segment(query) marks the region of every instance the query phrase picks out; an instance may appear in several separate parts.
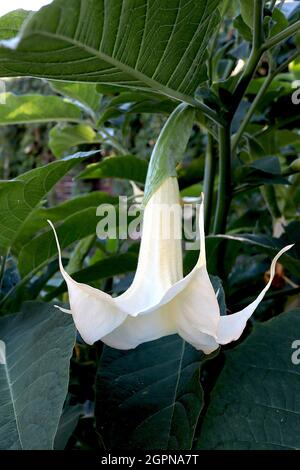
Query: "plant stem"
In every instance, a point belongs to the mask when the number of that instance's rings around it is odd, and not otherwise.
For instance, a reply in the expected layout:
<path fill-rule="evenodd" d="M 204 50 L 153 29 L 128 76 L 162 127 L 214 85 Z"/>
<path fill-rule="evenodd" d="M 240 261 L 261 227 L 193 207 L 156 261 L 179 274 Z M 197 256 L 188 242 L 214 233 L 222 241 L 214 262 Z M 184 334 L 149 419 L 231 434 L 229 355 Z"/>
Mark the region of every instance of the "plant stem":
<path fill-rule="evenodd" d="M 231 198 L 231 149 L 230 126 L 219 126 L 219 181 L 217 205 L 213 231 L 214 234 L 225 233 L 226 229 L 226 224 Z"/>
<path fill-rule="evenodd" d="M 258 104 L 262 98 L 272 82 L 276 76 L 284 70 L 288 65 L 291 62 L 300 54 L 300 50 L 298 50 L 293 54 L 285 61 L 278 67 L 272 71 L 270 68 L 270 72 L 260 89 L 246 114 L 244 119 L 238 131 L 233 139 L 232 147 L 232 151 L 235 150 L 246 128 L 256 109 Z"/>
<path fill-rule="evenodd" d="M 224 120 L 222 116 L 221 116 L 215 111 L 209 107 L 205 104 L 197 100 L 196 99 L 193 103 L 193 105 L 201 111 L 202 111 L 204 115 L 212 120 L 215 124 L 222 125 L 224 124 Z"/>
<path fill-rule="evenodd" d="M 263 51 L 262 45 L 264 40 L 263 23 L 263 16 L 264 0 L 256 0 L 254 10 L 253 37 L 252 50 L 248 61 L 245 70 L 236 86 L 233 94 L 233 98 L 234 102 L 231 112 L 231 116 L 233 117 L 243 97 L 254 74 L 262 55 Z"/>
<path fill-rule="evenodd" d="M 283 41 L 299 31 L 300 29 L 300 20 L 298 20 L 284 30 L 269 39 L 263 44 L 262 49 L 263 52 L 279 44 Z"/>
<path fill-rule="evenodd" d="M 226 232 L 226 223 L 232 194 L 231 181 L 231 125 L 234 115 L 240 104 L 257 67 L 262 55 L 262 46 L 264 39 L 263 20 L 264 0 L 255 0 L 254 5 L 253 36 L 252 50 L 247 64 L 243 74 L 237 84 L 233 93 L 233 105 L 228 115 L 226 124 L 219 126 L 219 183 L 216 215 L 214 223 L 213 234 Z"/>
<path fill-rule="evenodd" d="M 264 29 L 263 25 L 264 17 L 264 0 L 256 0 L 254 3 L 254 13 L 253 34 L 253 49 L 259 51 L 261 47 L 261 46 L 264 42 Z"/>
<path fill-rule="evenodd" d="M 203 190 L 205 197 L 205 229 L 206 233 L 209 233 L 209 230 L 211 218 L 212 205 L 214 184 L 216 168 L 216 162 L 215 147 L 214 140 L 211 134 L 206 135 L 208 139 L 207 146 L 207 151 L 205 160 L 204 181 Z"/>

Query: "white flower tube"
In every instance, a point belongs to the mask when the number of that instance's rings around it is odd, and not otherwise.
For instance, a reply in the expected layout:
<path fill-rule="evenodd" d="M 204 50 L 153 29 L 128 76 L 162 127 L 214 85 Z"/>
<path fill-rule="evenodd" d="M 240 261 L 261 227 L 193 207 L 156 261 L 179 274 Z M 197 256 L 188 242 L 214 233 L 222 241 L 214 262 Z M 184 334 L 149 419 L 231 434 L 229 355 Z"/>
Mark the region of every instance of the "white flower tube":
<path fill-rule="evenodd" d="M 59 252 L 60 269 L 68 287 L 71 310 L 75 323 L 84 340 L 90 344 L 100 339 L 106 344 L 119 349 L 131 349 L 141 344 L 176 332 L 196 348 L 208 354 L 218 348 L 220 344 L 226 344 L 240 337 L 248 320 L 271 285 L 275 272 L 275 266 L 279 257 L 293 245 L 283 248 L 274 259 L 271 265 L 270 280 L 254 302 L 240 312 L 227 316 L 221 316 L 217 299 L 207 271 L 206 264 L 203 201 L 200 208 L 200 254 L 196 266 L 184 279 L 182 274 L 181 213 L 175 208 L 180 206 L 178 183 L 176 177 L 169 177 L 162 183 L 149 200 L 145 209 L 143 231 L 137 270 L 132 284 L 126 292 L 116 299 L 101 291 L 74 281 L 65 271 L 61 262 L 61 254 L 57 236 L 55 232 Z"/>

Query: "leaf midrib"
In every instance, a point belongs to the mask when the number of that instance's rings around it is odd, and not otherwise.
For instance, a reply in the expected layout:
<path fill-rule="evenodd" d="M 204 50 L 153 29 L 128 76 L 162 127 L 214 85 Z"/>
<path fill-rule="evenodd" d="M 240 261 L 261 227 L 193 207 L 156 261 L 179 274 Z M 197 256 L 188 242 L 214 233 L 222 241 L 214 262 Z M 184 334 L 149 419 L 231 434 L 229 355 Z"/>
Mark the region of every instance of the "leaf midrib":
<path fill-rule="evenodd" d="M 22 449 L 24 449 L 21 437 L 21 433 L 19 424 L 18 419 L 17 411 L 16 410 L 14 396 L 11 379 L 10 380 L 10 375 L 8 367 L 7 358 L 7 354 L 6 356 L 6 360 L 4 364 L 4 368 L 7 380 L 8 386 L 9 391 L 12 405 L 15 419 L 16 427 L 21 448 Z"/>
<path fill-rule="evenodd" d="M 168 440 L 166 444 L 169 445 L 171 428 L 174 414 L 175 406 L 177 402 L 177 396 L 180 379 L 182 371 L 183 358 L 184 358 L 186 342 L 182 340 L 182 345 L 177 372 L 173 374 L 167 375 L 169 376 L 164 379 L 168 379 L 174 375 L 177 375 L 177 378 L 175 386 L 173 398 L 171 402 L 150 415 L 145 419 L 135 428 L 135 432 L 148 421 L 155 416 L 159 414 L 164 410 L 171 409 L 171 414 L 169 422 L 168 434 L 167 438 Z"/>
<path fill-rule="evenodd" d="M 177 394 L 180 381 L 181 373 L 182 369 L 183 359 L 185 351 L 186 342 L 182 339 L 182 344 L 180 358 L 179 362 L 178 369 L 177 379 L 175 387 L 174 392 L 172 403 L 172 410 L 170 418 L 168 436 L 168 447 L 169 449 L 169 445 L 171 429 L 174 415 L 175 406 L 177 399 Z"/>
<path fill-rule="evenodd" d="M 92 55 L 97 57 L 101 60 L 105 61 L 114 67 L 130 75 L 139 81 L 143 82 L 151 88 L 155 90 L 159 90 L 163 94 L 182 102 L 195 106 L 197 104 L 195 100 L 191 97 L 187 95 L 181 93 L 162 84 L 133 68 L 125 64 L 102 52 L 97 50 L 71 38 L 57 33 L 53 34 L 40 30 L 36 30 L 30 34 L 31 37 L 38 36 L 46 37 L 50 39 L 57 39 L 64 41 L 73 45 L 87 52 Z"/>

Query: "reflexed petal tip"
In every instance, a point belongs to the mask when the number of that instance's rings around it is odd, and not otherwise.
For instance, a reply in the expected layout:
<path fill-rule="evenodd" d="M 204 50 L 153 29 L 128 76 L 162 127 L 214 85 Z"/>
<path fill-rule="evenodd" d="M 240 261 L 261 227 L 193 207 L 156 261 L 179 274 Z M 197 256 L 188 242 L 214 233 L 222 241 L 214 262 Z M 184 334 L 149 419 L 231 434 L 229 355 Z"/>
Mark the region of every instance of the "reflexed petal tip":
<path fill-rule="evenodd" d="M 57 306 L 63 312 L 72 314 L 74 321 L 79 332 L 86 343 L 91 344 L 108 334 L 120 325 L 125 319 L 127 315 L 123 310 L 116 305 L 113 298 L 106 293 L 84 284 L 76 282 L 64 269 L 61 258 L 61 250 L 57 234 L 51 221 L 47 220 L 53 230 L 57 246 L 59 257 L 59 265 L 61 273 L 67 285 L 68 289 L 70 305 L 70 311 L 61 307 Z"/>
<path fill-rule="evenodd" d="M 266 293 L 269 289 L 272 283 L 275 274 L 275 270 L 276 264 L 279 258 L 286 252 L 292 248 L 294 244 L 285 247 L 275 256 L 271 264 L 270 271 L 270 279 L 265 287 L 254 301 L 242 310 L 234 314 L 226 316 L 221 316 L 219 324 L 217 339 L 220 344 L 227 344 L 240 338 L 241 334 L 242 334 L 248 320 L 254 312 L 260 303 L 263 299 Z"/>
<path fill-rule="evenodd" d="M 55 305 L 53 306 L 61 311 L 61 312 L 69 314 L 73 314 L 72 313 L 70 309 L 67 309 L 57 305 Z"/>

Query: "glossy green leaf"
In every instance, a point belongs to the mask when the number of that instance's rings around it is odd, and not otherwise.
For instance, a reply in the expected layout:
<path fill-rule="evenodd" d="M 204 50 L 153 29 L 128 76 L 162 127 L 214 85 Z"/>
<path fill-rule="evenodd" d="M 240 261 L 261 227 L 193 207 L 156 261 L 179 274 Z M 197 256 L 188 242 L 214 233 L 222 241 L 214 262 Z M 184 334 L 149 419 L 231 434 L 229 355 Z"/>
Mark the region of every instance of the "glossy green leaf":
<path fill-rule="evenodd" d="M 93 114 L 99 111 L 100 104 L 101 100 L 101 94 L 97 93 L 96 85 L 92 83 L 83 83 L 56 81 L 49 81 L 50 84 L 53 90 L 62 95 L 72 99 L 77 103 L 81 104 L 86 110 Z"/>
<path fill-rule="evenodd" d="M 273 155 L 271 154 L 276 154 L 280 156 L 282 154 L 281 150 L 283 147 L 299 145 L 300 141 L 300 137 L 298 132 L 293 131 L 286 129 L 279 130 L 275 129 L 270 131 L 268 134 L 258 138 L 258 141 L 263 148 L 266 154 Z"/>
<path fill-rule="evenodd" d="M 57 248 L 52 229 L 48 228 L 47 230 L 33 239 L 23 246 L 19 254 L 19 268 L 22 275 L 24 276 L 45 266 L 49 261 L 57 256 Z M 96 233 L 96 228 L 100 218 L 96 216 L 97 205 L 82 210 L 78 210 L 73 214 L 65 218 L 59 227 L 57 227 L 57 232 L 62 250 L 72 244 L 88 236 Z M 45 227 L 49 226 L 45 220 Z"/>
<path fill-rule="evenodd" d="M 91 265 L 76 272 L 72 273 L 72 278 L 78 282 L 89 283 L 135 271 L 137 266 L 138 255 L 134 253 L 123 253 L 118 255 L 112 255 L 109 257 L 98 261 Z M 68 290 L 65 282 L 62 282 L 61 285 L 56 288 L 48 294 L 46 296 L 47 301 L 52 300 Z"/>
<path fill-rule="evenodd" d="M 55 436 L 54 447 L 55 450 L 64 450 L 68 442 L 78 423 L 80 417 L 84 412 L 84 406 L 81 404 L 71 406 L 67 406 L 64 410 L 61 416 L 57 432 Z"/>
<path fill-rule="evenodd" d="M 79 145 L 84 144 L 93 144 L 101 142 L 102 140 L 96 133 L 92 127 L 88 125 L 84 124 L 73 125 L 58 125 L 51 129 L 49 133 L 49 146 L 52 152 L 55 156 L 59 158 L 65 153 L 71 149 Z"/>
<path fill-rule="evenodd" d="M 96 425 L 107 449 L 136 449 L 173 449 L 191 449 L 196 425 L 200 411 L 203 405 L 203 395 L 199 377 L 199 368 L 204 356 L 178 337 L 174 335 L 142 345 L 131 351 L 119 351 L 105 346 L 99 367 L 96 382 Z"/>
<path fill-rule="evenodd" d="M 277 34 L 278 34 L 289 26 L 289 23 L 283 12 L 278 8 L 275 8 L 272 15 L 272 22 L 273 24 L 270 33 L 271 38 Z"/>
<path fill-rule="evenodd" d="M 49 208 L 40 207 L 35 209 L 28 217 L 22 226 L 12 246 L 14 254 L 18 254 L 22 247 L 33 239 L 41 231 L 49 228 L 46 220 L 50 220 L 54 223 L 62 221 L 68 217 L 90 207 L 96 208 L 101 204 L 116 204 L 118 201 L 117 197 L 111 196 L 104 192 L 97 191 L 79 196 L 68 200 L 56 206 Z"/>
<path fill-rule="evenodd" d="M 34 169 L 20 176 L 16 179 L 8 182 L 0 182 L 0 210 L 1 214 L 0 225 L 0 252 L 13 245 L 23 224 L 30 215 L 37 205 L 58 181 L 70 170 L 89 156 L 97 153 L 93 151 L 78 153 L 63 160 L 51 163 L 42 167 Z"/>
<path fill-rule="evenodd" d="M 132 180 L 141 183 L 145 183 L 148 166 L 147 162 L 131 155 L 126 155 L 122 156 L 118 156 L 108 157 L 98 163 L 88 165 L 87 167 L 78 177 L 82 179 L 93 179 L 108 178 L 112 177 L 116 178 Z"/>
<path fill-rule="evenodd" d="M 25 303 L 21 313 L 0 318 L 0 449 L 5 450 L 29 450 L 52 449 L 55 436 L 67 391 L 69 378 L 69 363 L 75 341 L 75 329 L 72 318 L 59 312 L 51 305 L 39 302 Z"/>
<path fill-rule="evenodd" d="M 236 28 L 241 36 L 247 41 L 250 42 L 252 41 L 252 33 L 251 29 L 246 23 L 243 19 L 241 15 L 238 15 L 234 20 L 233 24 L 234 28 Z"/>
<path fill-rule="evenodd" d="M 240 183 L 253 185 L 272 184 L 289 184 L 288 180 L 282 176 L 281 171 L 280 163 L 278 158 L 271 156 L 267 156 L 251 162 L 247 165 L 243 165 L 236 168 L 235 175 L 235 179 Z"/>
<path fill-rule="evenodd" d="M 112 98 L 106 107 L 101 112 L 97 125 L 102 126 L 105 122 L 130 113 L 134 114 L 137 113 L 163 113 L 170 114 L 174 109 L 176 102 L 166 98 L 166 97 L 151 91 L 144 92 L 140 91 L 136 92 L 132 91 L 123 91 L 117 96 Z"/>
<path fill-rule="evenodd" d="M 294 76 L 296 80 L 300 80 L 300 59 L 299 58 L 295 60 L 289 65 L 289 67 Z"/>
<path fill-rule="evenodd" d="M 255 0 L 240 0 L 240 6 L 242 18 L 249 28 L 253 28 L 254 14 L 254 6 Z"/>
<path fill-rule="evenodd" d="M 183 101 L 191 101 L 197 86 L 207 78 L 206 67 L 206 50 L 212 34 L 220 20 L 219 10 L 220 0 L 201 0 L 190 2 L 174 0 L 164 0 L 158 3 L 154 0 L 139 0 L 132 5 L 132 0 L 116 0 L 109 2 L 102 0 L 54 0 L 50 5 L 43 8 L 28 21 L 20 37 L 10 43 L 3 43 L 0 52 L 0 75 L 11 76 L 28 75 L 63 80 L 94 82 L 123 85 L 138 88 L 150 87 L 162 93 Z"/>
<path fill-rule="evenodd" d="M 280 249 L 287 245 L 299 241 L 296 239 L 283 240 L 264 235 L 243 234 L 239 235 L 226 235 L 208 236 L 207 240 L 218 244 L 220 239 L 226 239 L 235 242 L 255 247 L 259 250 L 260 253 L 264 253 L 272 257 L 276 255 Z M 291 254 L 284 253 L 280 258 L 280 263 L 287 268 L 290 272 L 298 277 L 300 270 L 300 260 L 297 256 L 297 253 L 294 247 L 289 253 Z"/>
<path fill-rule="evenodd" d="M 9 39 L 15 37 L 18 33 L 22 25 L 31 12 L 22 9 L 18 9 L 8 13 L 0 18 L 0 40 L 5 39 Z"/>
<path fill-rule="evenodd" d="M 4 102 L 0 107 L 0 126 L 16 124 L 45 123 L 55 121 L 55 122 L 64 121 L 76 122 L 80 121 L 81 115 L 80 109 L 75 105 L 57 96 L 45 96 L 36 94 L 28 95 L 17 95 L 10 93 L 0 96 Z"/>
<path fill-rule="evenodd" d="M 256 324 L 253 331 L 243 344 L 231 351 L 226 353 L 226 362 L 211 395 L 208 407 L 197 444 L 197 449 L 228 449 L 267 450 L 300 449 L 300 436 L 298 431 L 300 424 L 300 376 L 296 342 L 300 329 L 300 309 L 283 313 L 276 318 L 262 324 Z"/>

